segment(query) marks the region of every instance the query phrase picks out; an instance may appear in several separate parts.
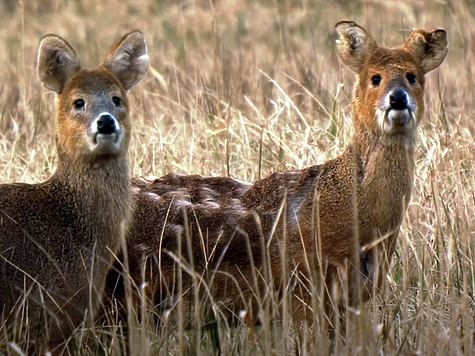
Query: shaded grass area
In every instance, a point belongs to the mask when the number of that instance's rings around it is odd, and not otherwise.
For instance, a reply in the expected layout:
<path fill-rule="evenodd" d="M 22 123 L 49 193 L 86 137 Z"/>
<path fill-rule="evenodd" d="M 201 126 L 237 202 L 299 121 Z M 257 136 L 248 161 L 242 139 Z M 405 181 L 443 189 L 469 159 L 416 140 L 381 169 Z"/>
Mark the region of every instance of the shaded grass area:
<path fill-rule="evenodd" d="M 78 51 L 86 66 L 97 64 L 104 54 L 104 48 L 128 30 L 138 28 L 146 32 L 152 68 L 144 82 L 130 93 L 134 128 L 130 159 L 133 175 L 161 175 L 171 172 L 229 176 L 251 182 L 274 171 L 301 168 L 322 162 L 341 153 L 352 135 L 350 105 L 353 74 L 338 61 L 334 44 L 336 36 L 333 26 L 338 20 L 351 19 L 363 25 L 380 44 L 399 45 L 414 26 L 429 29 L 444 27 L 449 33 L 450 53 L 441 68 L 426 77 L 426 114 L 419 131 L 414 192 L 399 239 L 385 291 L 360 310 L 345 315 L 335 343 L 330 342 L 324 329 L 322 313 L 316 312 L 316 323 L 311 327 L 296 325 L 290 316 L 282 321 L 270 321 L 276 312 L 289 313 L 282 306 L 270 303 L 265 311 L 262 325 L 256 328 L 256 342 L 251 340 L 251 329 L 243 325 L 229 327 L 219 316 L 208 332 L 201 328 L 189 329 L 180 318 L 174 322 L 161 315 L 142 315 L 134 330 L 133 351 L 137 354 L 228 354 L 251 355 L 324 354 L 332 350 L 337 354 L 470 354 L 474 352 L 474 247 L 475 216 L 474 75 L 472 71 L 475 46 L 475 7 L 471 1 L 298 1 L 272 0 L 250 1 L 107 1 L 100 3 L 91 0 L 26 2 L 3 0 L 0 4 L 0 159 L 1 182 L 36 182 L 49 176 L 55 168 L 53 95 L 41 88 L 36 76 L 35 59 L 38 44 L 43 35 L 54 32 L 68 39 Z M 78 330 L 72 343 L 77 354 L 117 354 L 123 351 L 126 337 L 120 323 L 113 317 L 105 326 L 99 324 Z M 0 353 L 15 355 L 20 353 L 0 323 Z"/>

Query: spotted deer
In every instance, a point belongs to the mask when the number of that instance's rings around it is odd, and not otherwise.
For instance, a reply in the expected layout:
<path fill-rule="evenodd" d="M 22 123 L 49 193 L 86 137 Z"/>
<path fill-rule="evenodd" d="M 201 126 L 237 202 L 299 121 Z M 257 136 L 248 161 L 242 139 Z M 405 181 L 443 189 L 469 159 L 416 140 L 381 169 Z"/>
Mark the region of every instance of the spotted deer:
<path fill-rule="evenodd" d="M 6 321 L 12 332 L 12 337 L 36 354 L 40 352 L 67 353 L 67 341 L 72 332 L 95 314 L 103 293 L 107 272 L 122 242 L 131 216 L 133 197 L 130 185 L 128 150 L 131 132 L 127 91 L 140 82 L 147 70 L 149 63 L 144 35 L 139 31 L 132 31 L 116 43 L 99 66 L 91 70 L 82 68 L 77 53 L 69 43 L 57 35 L 46 35 L 40 43 L 38 57 L 38 75 L 43 86 L 56 93 L 56 108 L 55 139 L 57 154 L 57 167 L 53 175 L 45 181 L 37 184 L 15 183 L 0 185 L 0 308 L 2 323 Z"/>
<path fill-rule="evenodd" d="M 447 33 L 441 29 L 430 32 L 415 29 L 401 46 L 393 48 L 380 47 L 366 31 L 354 22 L 342 21 L 335 26 L 338 33 L 337 50 L 341 61 L 357 74 L 352 101 L 353 139 L 341 155 L 322 164 L 284 173 L 275 173 L 252 184 L 221 177 L 184 176 L 172 174 L 159 178 L 135 178 L 132 182 L 136 200 L 136 207 L 127 239 L 129 264 L 128 271 L 137 289 L 145 282 L 150 286 L 152 304 L 165 308 L 174 308 L 179 296 L 191 310 L 206 298 L 223 313 L 235 316 L 242 310 L 249 311 L 254 319 L 266 299 L 291 292 L 295 295 L 296 315 L 307 319 L 313 317 L 311 295 L 315 293 L 313 282 L 323 281 L 326 290 L 325 305 L 340 306 L 355 306 L 366 300 L 380 288 L 388 269 L 404 214 L 410 200 L 415 168 L 414 156 L 417 128 L 424 114 L 424 76 L 443 62 L 448 50 Z M 123 289 L 116 271 L 109 279 L 108 287 L 120 298 Z"/>

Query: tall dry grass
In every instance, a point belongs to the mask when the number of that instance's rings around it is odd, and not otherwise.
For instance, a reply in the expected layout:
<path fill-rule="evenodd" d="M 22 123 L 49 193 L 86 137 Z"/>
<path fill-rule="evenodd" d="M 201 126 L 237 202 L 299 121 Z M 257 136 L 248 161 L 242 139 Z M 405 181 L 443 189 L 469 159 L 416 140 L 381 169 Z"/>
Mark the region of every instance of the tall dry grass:
<path fill-rule="evenodd" d="M 182 323 L 157 322 L 153 317 L 143 318 L 134 333 L 133 354 L 244 355 L 304 355 L 325 354 L 446 355 L 475 354 L 474 320 L 475 200 L 475 133 L 474 74 L 472 70 L 475 48 L 475 5 L 471 0 L 424 1 L 420 0 L 392 1 L 191 0 L 187 1 L 102 1 L 82 0 L 33 2 L 4 0 L 0 4 L 0 169 L 2 182 L 44 180 L 55 168 L 53 95 L 42 89 L 36 76 L 35 59 L 38 44 L 43 35 L 54 32 L 68 39 L 79 52 L 86 66 L 98 64 L 108 44 L 130 29 L 138 28 L 146 32 L 152 68 L 146 80 L 131 92 L 134 129 L 130 157 L 133 175 L 161 175 L 171 172 L 226 175 L 251 182 L 274 171 L 300 168 L 322 162 L 340 153 L 352 135 L 350 103 L 353 74 L 341 65 L 336 55 L 334 25 L 338 20 L 351 19 L 363 25 L 381 44 L 398 45 L 414 26 L 429 29 L 444 27 L 449 33 L 450 49 L 445 64 L 426 78 L 426 115 L 419 131 L 414 192 L 400 236 L 385 290 L 367 305 L 345 316 L 332 343 L 317 321 L 313 328 L 300 328 L 293 323 L 265 322 L 256 329 L 256 342 L 251 341 L 248 328 L 242 325 L 230 327 L 219 320 L 208 329 L 186 329 Z M 72 344 L 78 355 L 123 353 L 126 338 L 123 327 L 113 322 L 77 330 Z M 21 345 L 13 344 L 4 326 L 0 325 L 0 355 L 21 355 Z M 323 318 L 317 310 L 316 320 Z"/>

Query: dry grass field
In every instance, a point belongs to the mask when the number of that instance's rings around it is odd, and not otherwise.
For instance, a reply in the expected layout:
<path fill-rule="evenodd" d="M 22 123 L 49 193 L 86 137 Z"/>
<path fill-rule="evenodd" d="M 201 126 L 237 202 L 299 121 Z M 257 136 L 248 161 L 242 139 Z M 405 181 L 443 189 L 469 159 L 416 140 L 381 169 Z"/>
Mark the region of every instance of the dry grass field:
<path fill-rule="evenodd" d="M 246 325 L 228 326 L 223 322 L 214 323 L 209 330 L 188 329 L 177 323 L 155 322 L 145 317 L 133 332 L 132 354 L 151 355 L 325 355 L 475 355 L 475 138 L 475 74 L 471 71 L 475 60 L 475 3 L 471 0 L 387 0 L 354 1 L 350 0 L 163 0 L 125 1 L 62 0 L 27 1 L 1 0 L 0 8 L 0 182 L 35 182 L 47 179 L 55 169 L 54 130 L 54 95 L 41 88 L 36 72 L 36 51 L 41 38 L 48 33 L 56 33 L 70 41 L 87 67 L 98 64 L 109 45 L 127 31 L 138 27 L 146 34 L 152 68 L 143 82 L 131 91 L 133 131 L 130 159 L 132 175 L 163 175 L 170 172 L 232 177 L 251 182 L 270 173 L 318 164 L 341 153 L 352 136 L 350 105 L 354 74 L 340 63 L 335 50 L 335 22 L 350 18 L 365 27 L 381 45 L 399 45 L 414 27 L 428 29 L 445 28 L 449 35 L 449 53 L 442 67 L 427 75 L 425 117 L 419 128 L 414 191 L 399 238 L 384 291 L 365 306 L 347 314 L 332 343 L 316 322 L 314 328 L 303 328 L 291 322 L 265 322 L 256 328 L 257 339 L 253 342 Z M 75 332 L 74 342 L 77 355 L 121 354 L 126 338 L 120 325 L 98 324 L 93 327 L 85 327 Z M 4 326 L 0 325 L 0 355 L 22 355 L 21 344 L 12 342 Z"/>

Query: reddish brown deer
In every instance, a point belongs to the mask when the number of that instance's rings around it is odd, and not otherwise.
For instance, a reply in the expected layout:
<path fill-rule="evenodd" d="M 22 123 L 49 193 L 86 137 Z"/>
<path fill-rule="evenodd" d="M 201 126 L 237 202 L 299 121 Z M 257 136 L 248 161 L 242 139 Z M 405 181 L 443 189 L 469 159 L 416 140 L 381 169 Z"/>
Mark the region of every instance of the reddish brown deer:
<path fill-rule="evenodd" d="M 431 32 L 414 30 L 402 46 L 392 48 L 380 47 L 364 29 L 353 22 L 340 22 L 335 26 L 340 36 L 336 45 L 342 62 L 358 74 L 351 102 L 355 136 L 345 151 L 338 157 L 323 164 L 285 173 L 275 173 L 251 185 L 228 178 L 213 178 L 171 175 L 155 179 L 133 179 L 137 203 L 127 240 L 130 274 L 137 287 L 144 282 L 151 284 L 152 303 L 166 308 L 174 307 L 178 296 L 184 296 L 192 309 L 204 296 L 220 310 L 235 316 L 241 310 L 251 310 L 253 318 L 266 299 L 276 297 L 265 293 L 271 289 L 281 294 L 293 291 L 299 316 L 312 318 L 310 296 L 314 291 L 311 283 L 319 279 L 326 283 L 329 302 L 354 306 L 370 297 L 380 286 L 386 274 L 404 214 L 410 200 L 414 173 L 414 153 L 417 127 L 423 116 L 424 75 L 442 64 L 448 49 L 446 30 L 439 29 Z M 110 277 L 108 285 L 120 294 L 116 278 Z M 303 281 L 299 287 L 289 282 L 292 275 Z"/>
<path fill-rule="evenodd" d="M 50 351 L 56 354 L 66 353 L 68 339 L 75 328 L 94 316 L 103 294 L 107 272 L 123 240 L 131 215 L 132 193 L 130 186 L 128 151 L 131 129 L 127 91 L 138 83 L 147 71 L 149 63 L 144 35 L 138 30 L 126 35 L 114 45 L 102 64 L 92 70 L 82 68 L 75 50 L 63 39 L 55 35 L 48 35 L 40 42 L 38 58 L 38 75 L 44 87 L 55 92 L 57 101 L 56 144 L 58 159 L 56 171 L 48 180 L 37 184 L 14 183 L 0 185 L 0 308 L 2 323 L 6 320 L 11 330 L 11 337 L 34 353 Z"/>

